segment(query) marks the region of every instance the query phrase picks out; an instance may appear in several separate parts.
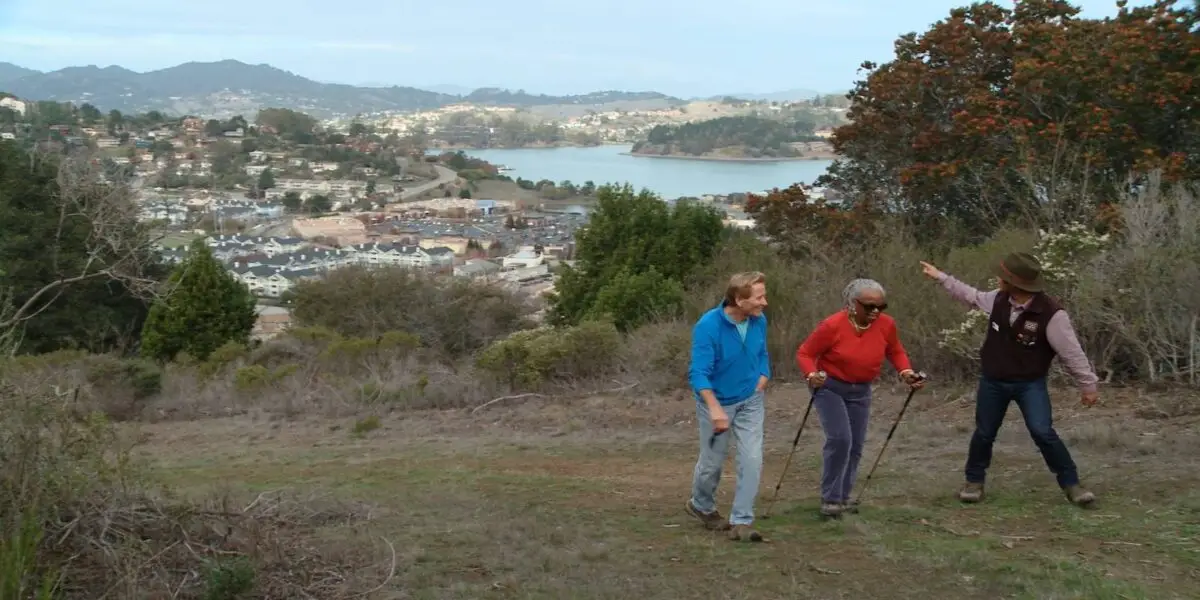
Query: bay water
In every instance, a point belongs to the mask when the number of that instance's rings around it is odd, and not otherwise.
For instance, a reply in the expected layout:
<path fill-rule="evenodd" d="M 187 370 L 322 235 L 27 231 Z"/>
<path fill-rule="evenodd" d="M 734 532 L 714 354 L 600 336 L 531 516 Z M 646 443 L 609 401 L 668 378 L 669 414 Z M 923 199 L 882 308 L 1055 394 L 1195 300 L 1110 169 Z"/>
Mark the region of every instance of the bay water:
<path fill-rule="evenodd" d="M 597 185 L 630 183 L 635 190 L 648 189 L 666 200 L 687 196 L 696 197 L 708 194 L 763 193 L 775 187 L 784 188 L 796 183 L 812 184 L 832 164 L 832 160 L 808 160 L 769 162 L 750 162 L 695 160 L 629 156 L 630 145 L 604 145 L 595 147 L 573 147 L 526 149 L 480 149 L 464 150 L 465 154 L 510 168 L 504 175 L 536 181 L 547 179 L 558 183 L 566 179 L 579 186 L 590 180 Z"/>

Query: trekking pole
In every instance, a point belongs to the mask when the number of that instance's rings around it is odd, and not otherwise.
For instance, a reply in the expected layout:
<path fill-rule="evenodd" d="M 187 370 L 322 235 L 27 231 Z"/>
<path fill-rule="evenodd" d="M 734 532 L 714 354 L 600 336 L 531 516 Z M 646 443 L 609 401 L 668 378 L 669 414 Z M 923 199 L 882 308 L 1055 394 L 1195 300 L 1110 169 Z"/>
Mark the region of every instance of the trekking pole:
<path fill-rule="evenodd" d="M 894 421 L 875 461 L 865 480 L 857 498 L 854 503 L 861 504 L 861 501 L 869 485 L 870 480 L 879 464 L 888 444 L 892 438 L 914 395 L 918 388 L 912 388 L 909 393 L 900 411 Z M 927 380 L 927 375 L 922 372 L 916 373 L 918 382 Z"/>
<path fill-rule="evenodd" d="M 778 496 L 782 483 L 798 445 L 799 440 L 813 406 L 815 398 L 816 390 L 814 389 L 801 423 L 793 441 L 792 447 L 784 466 L 771 500 L 762 519 L 768 519 Z M 819 373 L 824 376 L 824 372 Z"/>

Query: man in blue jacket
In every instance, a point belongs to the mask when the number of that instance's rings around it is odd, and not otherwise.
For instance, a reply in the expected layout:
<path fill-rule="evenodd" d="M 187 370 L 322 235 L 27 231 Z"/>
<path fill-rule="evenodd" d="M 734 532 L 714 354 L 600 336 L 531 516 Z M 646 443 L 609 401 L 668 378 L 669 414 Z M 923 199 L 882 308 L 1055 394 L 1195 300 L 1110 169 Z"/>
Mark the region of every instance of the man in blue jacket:
<path fill-rule="evenodd" d="M 699 456 L 695 469 L 691 496 L 686 504 L 686 511 L 712 530 L 729 531 L 731 539 L 738 541 L 765 541 L 753 527 L 753 508 L 758 491 L 762 467 L 764 422 L 764 389 L 770 377 L 769 357 L 766 345 L 768 321 L 762 311 L 767 307 L 765 276 L 757 271 L 732 275 L 722 303 L 706 312 L 693 327 L 689 376 L 689 383 L 695 395 L 700 444 Z M 728 524 L 716 508 L 714 498 L 729 445 L 730 428 L 737 439 L 737 471 L 735 495 Z"/>

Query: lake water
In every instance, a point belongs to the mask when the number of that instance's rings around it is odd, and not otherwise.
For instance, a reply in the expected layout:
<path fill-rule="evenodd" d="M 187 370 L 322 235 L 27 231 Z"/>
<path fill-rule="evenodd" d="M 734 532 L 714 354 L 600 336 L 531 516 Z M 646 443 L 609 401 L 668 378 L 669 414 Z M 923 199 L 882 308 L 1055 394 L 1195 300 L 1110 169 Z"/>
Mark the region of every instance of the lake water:
<path fill-rule="evenodd" d="M 557 182 L 568 180 L 578 185 L 590 180 L 599 185 L 607 183 L 630 183 L 637 191 L 646 188 L 666 199 L 707 194 L 760 193 L 775 187 L 783 188 L 795 183 L 811 184 L 833 161 L 819 160 L 773 162 L 728 162 L 636 157 L 621 155 L 632 147 L 618 144 L 584 148 L 512 149 L 488 149 L 464 150 L 466 154 L 513 169 L 503 174 L 535 181 L 547 179 Z"/>

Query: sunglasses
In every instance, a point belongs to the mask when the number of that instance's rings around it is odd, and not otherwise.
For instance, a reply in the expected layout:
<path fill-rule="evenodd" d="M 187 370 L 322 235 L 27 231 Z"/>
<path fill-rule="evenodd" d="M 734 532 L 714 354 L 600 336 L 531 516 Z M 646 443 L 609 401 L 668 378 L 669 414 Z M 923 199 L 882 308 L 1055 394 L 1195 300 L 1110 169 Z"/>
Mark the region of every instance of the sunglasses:
<path fill-rule="evenodd" d="M 863 307 L 865 311 L 869 312 L 877 310 L 881 312 L 886 311 L 888 306 L 887 303 L 877 304 L 871 304 L 865 303 L 861 301 L 856 301 L 859 305 Z"/>

